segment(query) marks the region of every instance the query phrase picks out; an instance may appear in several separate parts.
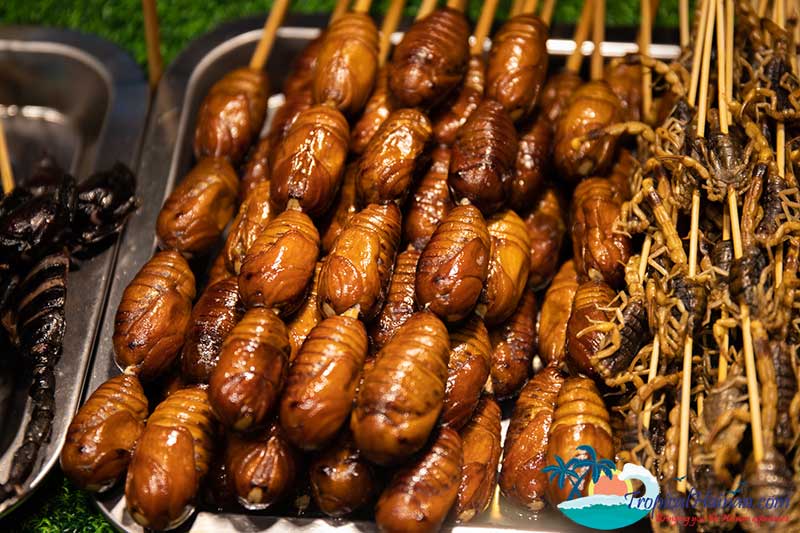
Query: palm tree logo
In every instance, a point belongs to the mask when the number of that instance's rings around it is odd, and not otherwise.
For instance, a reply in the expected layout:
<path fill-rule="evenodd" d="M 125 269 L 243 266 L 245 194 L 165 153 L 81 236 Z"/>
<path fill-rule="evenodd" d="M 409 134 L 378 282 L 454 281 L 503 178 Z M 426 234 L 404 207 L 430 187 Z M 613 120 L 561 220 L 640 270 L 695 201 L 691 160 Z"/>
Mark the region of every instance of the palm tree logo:
<path fill-rule="evenodd" d="M 555 480 L 559 489 L 563 488 L 568 479 L 571 483 L 571 489 L 567 499 L 570 500 L 581 497 L 580 487 L 584 479 L 589 475 L 594 483 L 598 482 L 601 476 L 605 476 L 612 480 L 614 474 L 615 464 L 611 460 L 604 458 L 598 459 L 597 453 L 591 445 L 580 445 L 576 450 L 586 452 L 586 459 L 572 458 L 566 464 L 560 456 L 555 456 L 556 464 L 546 466 L 542 471 L 548 474 L 551 483 Z"/>

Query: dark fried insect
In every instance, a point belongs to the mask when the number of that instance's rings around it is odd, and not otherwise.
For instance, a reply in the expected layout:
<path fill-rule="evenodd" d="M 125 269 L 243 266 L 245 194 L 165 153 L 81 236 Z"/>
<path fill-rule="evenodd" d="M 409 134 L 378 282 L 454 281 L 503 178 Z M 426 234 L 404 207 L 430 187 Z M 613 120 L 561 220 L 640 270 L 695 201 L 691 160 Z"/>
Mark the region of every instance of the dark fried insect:
<path fill-rule="evenodd" d="M 450 351 L 444 403 L 441 419 L 441 423 L 458 430 L 468 423 L 480 399 L 481 392 L 490 373 L 492 349 L 487 329 L 480 317 L 474 315 L 463 324 L 451 329 L 450 336 Z"/>
<path fill-rule="evenodd" d="M 327 253 L 332 249 L 335 242 L 352 216 L 358 212 L 358 207 L 356 193 L 356 177 L 358 173 L 358 162 L 354 161 L 347 165 L 337 198 L 333 206 L 326 217 L 325 222 L 320 225 L 322 250 Z"/>
<path fill-rule="evenodd" d="M 543 186 L 550 163 L 552 147 L 552 125 L 545 119 L 540 116 L 533 122 L 529 128 L 525 129 L 519 138 L 515 168 L 515 176 L 511 182 L 508 196 L 509 206 L 521 213 L 528 210 L 536 200 Z"/>
<path fill-rule="evenodd" d="M 640 111 L 642 106 L 642 67 L 637 64 L 631 64 L 623 62 L 611 62 L 605 67 L 604 79 L 609 86 L 611 90 L 618 98 L 621 106 L 621 121 L 639 121 L 641 117 Z"/>
<path fill-rule="evenodd" d="M 497 398 L 506 398 L 514 395 L 523 386 L 529 375 L 532 367 L 531 362 L 536 350 L 536 326 L 537 304 L 535 294 L 530 290 L 525 290 L 517 308 L 508 320 L 490 331 L 492 346 L 491 369 L 491 389 Z"/>
<path fill-rule="evenodd" d="M 94 174 L 78 185 L 71 231 L 73 243 L 85 248 L 101 245 L 119 233 L 128 217 L 137 207 L 140 201 L 135 197 L 136 177 L 128 167 L 118 162 L 110 170 Z"/>
<path fill-rule="evenodd" d="M 373 349 L 380 350 L 391 338 L 400 326 L 412 316 L 416 310 L 415 293 L 415 278 L 420 252 L 412 248 L 397 255 L 396 261 L 389 286 L 385 304 L 370 328 L 370 338 Z"/>
<path fill-rule="evenodd" d="M 326 30 L 323 30 L 317 37 L 310 41 L 296 57 L 293 61 L 283 85 L 283 92 L 287 97 L 291 97 L 303 91 L 308 90 L 313 82 L 315 70 L 319 54 L 326 36 Z"/>
<path fill-rule="evenodd" d="M 225 261 L 227 270 L 234 274 L 238 275 L 247 253 L 252 245 L 263 232 L 275 215 L 270 203 L 270 183 L 265 181 L 256 184 L 250 191 L 248 195 L 241 204 L 229 231 L 224 248 Z"/>
<path fill-rule="evenodd" d="M 779 340 L 773 340 L 770 344 L 771 357 L 776 376 L 775 385 L 777 389 L 777 400 L 776 409 L 777 419 L 775 427 L 775 445 L 782 450 L 789 450 L 794 443 L 799 425 L 796 415 L 800 400 L 798 394 L 798 382 L 792 362 L 793 353 L 793 346 Z"/>
<path fill-rule="evenodd" d="M 553 280 L 544 297 L 539 320 L 539 335 L 538 344 L 540 357 L 547 363 L 559 366 L 566 360 L 567 333 L 569 320 L 572 313 L 573 301 L 579 285 L 577 274 L 574 267 L 574 263 L 571 259 L 563 264 Z"/>
<path fill-rule="evenodd" d="M 292 316 L 291 320 L 287 322 L 287 326 L 291 348 L 290 362 L 293 362 L 307 336 L 310 332 L 323 318 L 319 305 L 317 292 L 319 283 L 319 276 L 321 269 L 322 262 L 317 262 L 314 273 L 313 279 L 309 286 L 309 289 L 301 308 Z"/>
<path fill-rule="evenodd" d="M 420 181 L 414 193 L 411 198 L 403 219 L 403 237 L 405 241 L 411 244 L 418 250 L 424 249 L 436 229 L 454 205 L 447 182 L 448 178 L 451 152 L 448 148 L 440 146 L 434 149 L 432 153 L 432 162 L 426 174 Z"/>
<path fill-rule="evenodd" d="M 605 332 L 589 329 L 597 322 L 608 322 L 611 318 L 611 312 L 607 310 L 616 296 L 615 292 L 605 283 L 601 281 L 588 281 L 581 284 L 575 293 L 572 309 L 567 328 L 567 338 L 568 364 L 571 370 L 593 377 L 598 376 L 598 372 L 593 363 L 605 339 Z"/>
<path fill-rule="evenodd" d="M 583 83 L 582 78 L 576 73 L 565 70 L 548 77 L 542 89 L 538 99 L 538 108 L 543 115 L 554 128 L 562 114 L 566 111 L 571 97 Z"/>
<path fill-rule="evenodd" d="M 393 111 L 393 107 L 388 88 L 388 68 L 384 66 L 378 74 L 375 88 L 367 102 L 361 117 L 352 128 L 350 140 L 350 150 L 354 153 L 359 155 L 363 153 L 377 132 Z"/>
<path fill-rule="evenodd" d="M 260 184 L 269 182 L 270 174 L 269 156 L 273 148 L 273 140 L 269 135 L 260 139 L 251 149 L 247 156 L 239 186 L 238 198 L 240 203 L 244 203 L 254 189 Z"/>
<path fill-rule="evenodd" d="M 759 296 L 761 292 L 759 288 L 762 271 L 768 266 L 768 259 L 762 248 L 756 245 L 744 248 L 744 254 L 741 258 L 733 260 L 729 274 L 729 288 L 732 299 L 738 303 L 744 303 L 749 306 L 753 314 L 757 315 L 762 303 Z"/>
<path fill-rule="evenodd" d="M 485 83 L 485 64 L 481 55 L 474 55 L 470 58 L 467 71 L 462 85 L 448 100 L 442 104 L 432 113 L 433 130 L 435 141 L 441 145 L 450 146 L 455 142 L 458 131 L 468 119 L 483 99 Z"/>
<path fill-rule="evenodd" d="M 377 495 L 378 483 L 373 467 L 362 456 L 355 444 L 348 430 L 330 447 L 314 459 L 310 467 L 309 475 L 313 498 L 320 510 L 328 516 L 339 517 L 347 515 L 362 508 L 373 501 Z"/>
<path fill-rule="evenodd" d="M 549 283 L 557 271 L 563 239 L 566 232 L 565 214 L 557 191 L 551 187 L 547 187 L 542 193 L 535 207 L 528 215 L 525 220 L 530 240 L 530 270 L 528 278 L 528 285 L 535 290 L 541 289 Z"/>

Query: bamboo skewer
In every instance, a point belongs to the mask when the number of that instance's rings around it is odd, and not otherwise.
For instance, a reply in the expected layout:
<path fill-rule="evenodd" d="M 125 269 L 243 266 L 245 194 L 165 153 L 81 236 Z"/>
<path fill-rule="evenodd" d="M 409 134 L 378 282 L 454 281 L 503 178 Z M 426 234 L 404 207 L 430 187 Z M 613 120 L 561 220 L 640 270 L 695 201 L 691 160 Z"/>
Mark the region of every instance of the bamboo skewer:
<path fill-rule="evenodd" d="M 726 8 L 725 18 L 726 26 L 725 35 L 730 37 L 726 39 L 725 46 L 725 55 L 722 57 L 733 58 L 734 15 L 734 7 L 733 0 L 725 0 Z M 725 85 L 732 98 L 733 78 L 733 60 L 729 61 L 724 61 L 725 65 Z M 732 122 L 732 116 L 729 111 L 728 116 L 729 122 Z"/>
<path fill-rule="evenodd" d="M 726 328 L 720 348 L 720 353 L 718 365 L 718 382 L 723 382 L 727 379 L 728 369 L 728 362 L 727 357 L 729 349 L 729 330 Z M 730 217 L 728 208 L 726 204 L 723 213 L 723 232 L 722 237 L 723 241 L 730 241 Z M 723 306 L 721 313 L 721 319 L 725 321 L 728 317 L 728 310 L 726 306 Z"/>
<path fill-rule="evenodd" d="M 348 11 L 350 0 L 338 0 L 333 10 L 330 18 L 330 22 L 332 22 L 339 18 L 342 15 Z"/>
<path fill-rule="evenodd" d="M 499 1 L 497 0 L 486 0 L 483 4 L 482 10 L 475 28 L 473 38 L 474 40 L 471 49 L 471 55 L 477 55 L 483 53 L 485 42 L 490 32 L 491 26 Z"/>
<path fill-rule="evenodd" d="M 591 60 L 591 79 L 594 81 L 603 79 L 603 58 L 601 49 L 605 34 L 605 0 L 594 0 L 593 40 L 594 44 L 594 48 Z"/>
<path fill-rule="evenodd" d="M 719 112 L 720 128 L 722 132 L 727 134 L 728 130 L 729 116 L 727 102 L 731 95 L 725 81 L 727 75 L 725 66 L 728 62 L 723 59 L 725 56 L 725 45 L 727 38 L 725 34 L 725 17 L 723 4 L 723 0 L 715 0 L 716 8 L 717 22 L 716 26 L 717 50 L 718 102 Z"/>
<path fill-rule="evenodd" d="M 157 12 L 156 0 L 142 0 L 147 58 L 149 84 L 152 91 L 155 89 L 163 73 L 163 62 L 160 47 L 159 24 Z"/>
<path fill-rule="evenodd" d="M 526 0 L 523 5 L 522 9 L 522 13 L 527 14 L 534 14 L 538 6 L 538 0 Z"/>
<path fill-rule="evenodd" d="M 690 43 L 689 28 L 689 7 L 688 0 L 679 0 L 679 18 L 680 40 L 681 49 L 687 49 Z"/>
<path fill-rule="evenodd" d="M 704 39 L 697 38 L 695 40 L 692 59 L 691 79 L 690 82 L 688 102 L 690 106 L 696 106 L 697 90 L 700 72 L 700 66 L 702 58 Z M 702 0 L 701 6 L 700 17 L 698 28 L 704 29 L 707 25 L 707 20 L 709 13 L 710 0 Z"/>
<path fill-rule="evenodd" d="M 548 26 L 550 26 L 554 12 L 555 6 L 555 0 L 545 0 L 543 4 L 540 16 L 541 20 Z"/>
<path fill-rule="evenodd" d="M 446 6 L 452 9 L 463 12 L 466 7 L 466 0 L 447 0 Z"/>
<path fill-rule="evenodd" d="M 277 32 L 282 22 L 289 5 L 289 0 L 276 0 L 265 22 L 262 35 L 252 57 L 249 65 L 252 70 L 262 70 L 265 65 L 271 49 L 274 44 Z"/>
<path fill-rule="evenodd" d="M 435 10 L 437 6 L 438 0 L 423 0 L 418 10 L 416 15 L 415 20 L 419 20 L 426 17 L 430 14 Z"/>
<path fill-rule="evenodd" d="M 388 9 L 384 17 L 380 32 L 379 64 L 382 66 L 386 63 L 391 47 L 391 36 L 398 26 L 405 6 L 405 0 L 392 0 Z"/>
<path fill-rule="evenodd" d="M 7 195 L 12 192 L 14 185 L 14 179 L 3 125 L 0 119 L 0 175 L 3 193 Z"/>
<path fill-rule="evenodd" d="M 776 157 L 779 176 L 785 179 L 785 169 L 786 165 L 785 154 L 786 136 L 784 121 L 779 121 L 776 126 Z M 775 253 L 775 287 L 780 286 L 783 280 L 783 244 L 779 243 Z M 785 28 L 786 22 L 786 17 L 783 0 L 776 0 L 775 5 L 775 21 L 781 28 Z"/>
<path fill-rule="evenodd" d="M 358 13 L 365 14 L 369 12 L 371 6 L 372 0 L 355 0 L 355 4 L 353 5 L 352 10 L 354 13 Z"/>
<path fill-rule="evenodd" d="M 704 0 L 704 4 L 708 4 L 708 14 L 706 22 L 703 45 L 702 62 L 702 67 L 700 77 L 700 90 L 699 99 L 697 103 L 698 112 L 697 121 L 697 136 L 703 139 L 705 132 L 705 128 L 707 112 L 708 96 L 708 86 L 710 71 L 711 51 L 711 46 L 713 38 L 715 18 L 716 11 L 711 4 L 711 0 Z"/>
<path fill-rule="evenodd" d="M 651 0 L 640 0 L 641 14 L 640 40 L 639 45 L 640 53 L 645 56 L 649 55 L 650 46 L 652 37 L 652 23 Z M 642 66 L 642 118 L 643 122 L 649 122 L 650 113 L 652 105 L 652 94 L 651 90 L 652 82 L 652 76 L 649 68 Z"/>
<path fill-rule="evenodd" d="M 583 58 L 582 49 L 582 45 L 589 35 L 590 25 L 593 17 L 594 3 L 595 0 L 585 0 L 575 31 L 573 39 L 575 43 L 576 47 L 568 58 L 565 68 L 566 72 L 578 73 Z"/>
<path fill-rule="evenodd" d="M 514 0 L 510 8 L 509 13 L 509 17 L 513 17 L 522 13 L 524 4 L 525 4 L 526 0 Z"/>

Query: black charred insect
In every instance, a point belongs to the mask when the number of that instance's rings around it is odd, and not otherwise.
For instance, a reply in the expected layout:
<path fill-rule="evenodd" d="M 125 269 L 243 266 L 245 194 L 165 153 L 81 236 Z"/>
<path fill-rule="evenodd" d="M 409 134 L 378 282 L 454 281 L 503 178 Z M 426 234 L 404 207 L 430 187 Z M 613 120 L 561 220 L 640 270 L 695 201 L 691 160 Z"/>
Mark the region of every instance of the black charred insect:
<path fill-rule="evenodd" d="M 614 377 L 627 370 L 640 349 L 644 344 L 649 335 L 649 329 L 646 305 L 641 299 L 636 298 L 628 301 L 622 312 L 623 322 L 620 331 L 620 347 L 615 353 L 608 357 L 599 360 L 600 366 L 599 370 L 604 377 Z"/>
<path fill-rule="evenodd" d="M 790 345 L 778 340 L 773 340 L 770 344 L 772 361 L 775 371 L 777 390 L 777 419 L 775 427 L 775 442 L 778 449 L 789 450 L 795 438 L 791 416 L 791 405 L 798 392 L 798 382 L 792 364 L 792 351 Z"/>
<path fill-rule="evenodd" d="M 707 303 L 707 294 L 703 285 L 696 281 L 689 278 L 681 273 L 672 277 L 669 283 L 670 288 L 674 296 L 681 301 L 688 316 L 687 331 L 693 335 L 697 333 L 703 321 L 705 315 Z M 680 319 L 679 313 L 678 309 L 673 309 L 673 314 L 676 319 Z"/>
<path fill-rule="evenodd" d="M 711 253 L 711 258 L 713 266 L 729 274 L 734 257 L 733 241 L 729 240 L 722 240 L 715 243 Z"/>
<path fill-rule="evenodd" d="M 780 194 L 788 187 L 785 179 L 779 175 L 771 172 L 766 180 L 764 189 L 760 199 L 760 205 L 763 211 L 761 220 L 756 228 L 755 233 L 758 236 L 768 237 L 774 234 L 777 230 L 780 224 L 780 218 L 783 213 L 783 201 Z"/>
<path fill-rule="evenodd" d="M 751 309 L 752 314 L 756 314 L 760 305 L 758 289 L 762 271 L 768 266 L 768 258 L 762 249 L 757 246 L 745 247 L 743 256 L 732 263 L 729 278 L 730 282 L 729 289 L 732 299 L 738 303 L 746 303 Z"/>
<path fill-rule="evenodd" d="M 60 185 L 64 177 L 65 173 L 52 156 L 45 154 L 35 165 L 29 177 L 25 182 L 25 190 L 33 196 L 40 196 L 54 193 Z M 15 191 L 20 188 L 14 188 Z"/>
<path fill-rule="evenodd" d="M 73 228 L 74 240 L 78 246 L 97 246 L 118 233 L 128 217 L 137 207 L 138 201 L 135 196 L 136 178 L 130 169 L 121 163 L 117 163 L 108 171 L 96 173 L 78 186 Z"/>

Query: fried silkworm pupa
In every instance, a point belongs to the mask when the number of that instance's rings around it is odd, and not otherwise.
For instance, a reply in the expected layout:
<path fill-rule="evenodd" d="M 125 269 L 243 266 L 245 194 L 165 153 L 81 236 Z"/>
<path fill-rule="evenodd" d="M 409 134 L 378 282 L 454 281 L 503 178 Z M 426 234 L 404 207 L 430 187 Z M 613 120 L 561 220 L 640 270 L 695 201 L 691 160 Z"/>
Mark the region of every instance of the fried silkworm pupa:
<path fill-rule="evenodd" d="M 392 113 L 381 126 L 372 139 L 361 156 L 356 181 L 357 194 L 361 204 L 397 202 L 402 205 L 408 193 L 411 185 L 427 167 L 427 148 L 432 134 L 431 125 L 426 115 L 417 109 L 400 109 Z"/>
<path fill-rule="evenodd" d="M 608 411 L 593 381 L 589 378 L 573 377 L 566 379 L 558 394 L 556 405 L 551 424 L 545 464 L 550 465 L 557 464 L 556 457 L 560 457 L 566 465 L 573 459 L 588 460 L 588 453 L 579 447 L 590 446 L 594 449 L 597 460 L 608 460 L 613 468 L 614 449 Z M 551 505 L 556 506 L 567 499 L 572 488 L 571 483 L 566 483 L 560 489 L 555 481 L 548 482 L 546 496 Z M 580 481 L 579 489 L 585 497 L 587 487 L 586 476 Z"/>
<path fill-rule="evenodd" d="M 481 55 L 474 55 L 470 58 L 464 82 L 450 100 L 439 106 L 432 116 L 434 139 L 441 145 L 450 146 L 455 142 L 458 131 L 468 119 L 483 99 L 485 83 L 485 64 Z"/>
<path fill-rule="evenodd" d="M 341 186 L 333 207 L 329 212 L 324 223 L 321 226 L 321 239 L 322 249 L 325 253 L 330 252 L 336 240 L 354 214 L 358 212 L 358 207 L 356 195 L 356 177 L 358 173 L 358 161 L 349 163 L 345 171 Z"/>
<path fill-rule="evenodd" d="M 287 328 L 272 310 L 262 308 L 254 308 L 247 311 L 242 319 L 233 329 L 225 340 L 221 349 L 218 362 L 209 380 L 209 397 L 215 413 L 224 425 L 237 431 L 246 431 L 263 427 L 272 409 L 276 404 L 283 385 L 290 349 Z"/>
<path fill-rule="evenodd" d="M 432 532 L 438 531 L 456 500 L 461 479 L 462 461 L 462 442 L 457 432 L 445 427 L 440 429 L 433 443 L 412 462 L 398 470 L 388 486 L 382 493 L 376 506 L 375 517 L 379 531 L 387 533 Z"/>
<path fill-rule="evenodd" d="M 302 303 L 307 287 L 313 276 L 316 263 L 319 254 L 320 238 L 317 230 L 310 218 L 300 211 L 289 210 L 283 212 L 267 224 L 262 232 L 249 248 L 242 264 L 239 276 L 239 288 L 244 304 L 248 307 L 264 307 L 278 310 L 286 316 L 297 310 Z"/>
<path fill-rule="evenodd" d="M 421 251 L 425 247 L 438 226 L 454 205 L 447 182 L 450 162 L 450 148 L 439 146 L 432 151 L 432 161 L 428 170 L 419 183 L 409 202 L 403 221 L 403 238 L 417 249 Z"/>
<path fill-rule="evenodd" d="M 368 347 L 366 330 L 360 320 L 344 316 L 334 316 L 324 320 L 311 330 L 289 371 L 280 404 L 280 423 L 290 441 L 299 448 L 306 450 L 318 450 L 331 441 L 350 414 Z"/>
<path fill-rule="evenodd" d="M 348 123 L 342 114 L 334 108 L 326 105 L 316 105 L 301 112 L 294 121 L 282 141 L 278 144 L 272 157 L 271 178 L 271 200 L 278 211 L 285 209 L 290 199 L 297 200 L 302 210 L 314 219 L 325 214 L 332 204 L 341 181 L 348 149 L 349 129 Z"/>
<path fill-rule="evenodd" d="M 253 146 L 247 156 L 238 190 L 238 198 L 240 203 L 243 203 L 257 186 L 262 183 L 269 182 L 269 156 L 273 147 L 270 137 L 268 136 L 260 138 L 257 144 Z"/>
<path fill-rule="evenodd" d="M 140 270 L 124 291 L 115 316 L 113 342 L 117 363 L 123 368 L 131 367 L 142 380 L 152 380 L 170 366 L 180 352 L 189 323 L 195 291 L 195 278 L 186 260 L 177 251 L 162 251 L 156 253 Z"/>
<path fill-rule="evenodd" d="M 442 8 L 415 22 L 405 34 L 403 39 L 394 50 L 389 69 L 389 86 L 392 94 L 401 107 L 431 107 L 442 100 L 459 85 L 466 71 L 470 54 L 468 41 L 470 32 L 469 23 L 462 12 L 450 8 Z"/>
<path fill-rule="evenodd" d="M 598 373 L 591 361 L 598 351 L 606 336 L 605 331 L 583 331 L 596 323 L 610 321 L 612 313 L 605 311 L 617 294 L 604 282 L 590 280 L 579 285 L 575 293 L 572 306 L 572 310 L 567 327 L 567 339 L 568 365 L 570 369 L 592 377 L 598 376 Z"/>
<path fill-rule="evenodd" d="M 202 255 L 208 253 L 218 241 L 224 229 L 233 216 L 238 190 L 238 178 L 234 170 L 226 160 L 221 158 L 208 158 L 200 160 L 171 193 L 162 207 L 157 220 L 156 229 L 157 236 L 164 247 L 177 250 L 187 255 Z"/>
<path fill-rule="evenodd" d="M 474 315 L 462 324 L 450 329 L 450 352 L 448 364 L 448 374 L 441 420 L 442 424 L 460 430 L 470 419 L 480 399 L 481 392 L 489 376 L 492 350 L 488 332 L 481 317 Z"/>
<path fill-rule="evenodd" d="M 515 310 L 526 287 L 530 268 L 530 258 L 531 242 L 525 222 L 512 210 L 503 210 L 489 218 L 487 227 L 491 240 L 489 271 L 486 283 L 478 305 L 486 310 L 482 313 L 487 324 L 492 326 L 507 320 Z"/>
<path fill-rule="evenodd" d="M 299 460 L 298 453 L 294 450 L 278 424 L 274 421 L 269 427 L 256 435 L 242 436 L 233 433 L 229 435 L 225 456 L 226 469 L 239 504 L 249 510 L 262 510 L 280 501 L 288 495 L 296 480 Z"/>
<path fill-rule="evenodd" d="M 470 422 L 461 432 L 463 455 L 462 473 L 454 513 L 458 522 L 467 522 L 486 510 L 494 493 L 497 482 L 497 475 L 501 452 L 501 410 L 495 400 L 487 396 L 481 399 Z"/>
<path fill-rule="evenodd" d="M 537 107 L 550 124 L 554 127 L 567 107 L 572 96 L 583 83 L 582 78 L 576 73 L 564 70 L 548 77 L 539 95 Z"/>
<path fill-rule="evenodd" d="M 366 321 L 371 320 L 381 308 L 389 281 L 401 230 L 401 212 L 395 203 L 384 205 L 371 204 L 353 216 L 340 234 L 328 256 L 324 260 L 320 275 L 319 302 L 324 315 L 330 316 L 342 313 L 358 305 L 359 315 Z"/>
<path fill-rule="evenodd" d="M 554 142 L 554 164 L 560 175 L 566 180 L 575 182 L 588 176 L 598 174 L 602 175 L 609 167 L 612 161 L 616 146 L 616 138 L 608 135 L 582 142 L 576 147 L 572 142 L 594 130 L 601 129 L 621 121 L 621 105 L 619 100 L 605 81 L 589 81 L 572 94 L 567 107 L 557 121 Z"/>
<path fill-rule="evenodd" d="M 449 350 L 448 333 L 443 323 L 431 313 L 422 311 L 415 314 L 403 325 L 379 353 L 372 369 L 365 374 L 351 419 L 351 426 L 357 446 L 371 462 L 383 465 L 396 464 L 421 449 L 425 443 L 441 411 L 444 397 Z"/>
<path fill-rule="evenodd" d="M 372 466 L 363 457 L 353 441 L 352 435 L 348 430 L 334 444 L 322 452 L 311 463 L 309 474 L 313 499 L 322 512 L 331 517 L 342 517 L 362 508 L 373 501 L 377 495 L 378 481 Z"/>
<path fill-rule="evenodd" d="M 321 270 L 322 262 L 317 262 L 315 268 L 313 279 L 309 286 L 309 289 L 301 308 L 291 316 L 290 320 L 286 323 L 291 347 L 290 363 L 292 363 L 299 352 L 302 345 L 310 331 L 324 318 L 319 307 L 318 296 L 319 275 Z"/>
<path fill-rule="evenodd" d="M 241 68 L 231 71 L 213 85 L 202 102 L 197 118 L 194 140 L 194 153 L 197 160 L 207 157 L 217 157 L 228 158 L 234 165 L 240 161 L 261 129 L 266 116 L 267 102 L 269 91 L 266 71 L 247 68 Z"/>
<path fill-rule="evenodd" d="M 514 395 L 523 385 L 531 372 L 533 356 L 536 350 L 536 326 L 537 304 L 534 292 L 528 289 L 524 293 L 514 313 L 504 322 L 490 331 L 490 337 L 492 346 L 491 365 L 491 383 L 492 391 L 498 399 L 506 398 Z"/>
<path fill-rule="evenodd" d="M 137 523 L 146 528 L 161 530 L 173 529 L 181 524 L 193 514 L 200 484 L 208 471 L 213 447 L 215 422 L 206 391 L 198 386 L 175 392 L 159 404 L 151 415 L 134 451 L 128 470 L 125 487 L 126 506 L 129 513 Z"/>
<path fill-rule="evenodd" d="M 283 92 L 287 97 L 291 97 L 309 88 L 313 82 L 315 69 L 320 51 L 326 35 L 326 31 L 324 29 L 317 37 L 310 41 L 294 59 L 288 73 L 283 85 Z"/>
<path fill-rule="evenodd" d="M 95 492 L 101 492 L 111 487 L 126 470 L 135 446 L 144 428 L 148 412 L 148 402 L 141 385 L 135 376 L 123 374 L 108 380 L 95 390 L 70 423 L 60 458 L 61 467 L 67 477 L 79 488 Z"/>
<path fill-rule="evenodd" d="M 639 163 L 628 149 L 623 148 L 619 150 L 619 154 L 610 173 L 609 172 L 608 178 L 615 190 L 619 193 L 621 201 L 629 201 L 632 195 L 632 189 L 633 177 L 639 165 Z"/>
<path fill-rule="evenodd" d="M 383 67 L 378 75 L 375 88 L 367 103 L 361 116 L 351 130 L 350 145 L 350 151 L 358 155 L 363 153 L 377 132 L 393 111 L 393 107 L 388 88 L 388 67 Z"/>
<path fill-rule="evenodd" d="M 531 244 L 530 253 L 530 271 L 528 279 L 528 285 L 535 290 L 543 289 L 551 281 L 557 270 L 561 247 L 566 230 L 565 215 L 558 193 L 554 188 L 550 187 L 544 190 L 535 207 L 525 219 Z"/>
<path fill-rule="evenodd" d="M 501 104 L 515 121 L 528 116 L 533 110 L 540 90 L 544 82 L 547 72 L 548 57 L 546 43 L 549 31 L 546 24 L 538 17 L 532 14 L 519 14 L 508 20 L 494 35 L 488 61 L 486 97 L 494 99 Z"/>
<path fill-rule="evenodd" d="M 550 430 L 557 398 L 564 381 L 560 371 L 553 365 L 548 365 L 531 379 L 523 388 L 516 402 L 506 437 L 499 483 L 502 494 L 508 499 L 533 511 L 539 511 L 544 508 L 547 485 L 547 474 L 541 471 L 547 465 L 546 456 Z"/>
<path fill-rule="evenodd" d="M 226 337 L 243 315 L 245 310 L 239 295 L 237 279 L 230 277 L 206 288 L 201 294 L 192 311 L 181 358 L 182 376 L 190 382 L 206 383 L 216 365 L 220 349 Z"/>
<path fill-rule="evenodd" d="M 265 230 L 268 224 L 275 216 L 270 203 L 270 183 L 262 182 L 255 185 L 242 203 L 229 231 L 224 248 L 226 267 L 229 272 L 238 275 L 241 269 L 242 264 L 250 247 Z"/>
<path fill-rule="evenodd" d="M 540 115 L 524 132 L 519 138 L 515 167 L 515 174 L 510 186 L 508 197 L 509 206 L 519 212 L 525 212 L 536 202 L 545 180 L 545 175 L 549 167 L 552 149 L 552 125 Z"/>
<path fill-rule="evenodd" d="M 291 128 L 300 114 L 311 108 L 314 103 L 312 93 L 310 87 L 296 93 L 286 95 L 286 99 L 283 105 L 278 108 L 271 120 L 270 129 L 267 137 L 269 140 L 270 146 L 269 159 L 273 159 L 283 141 L 287 136 Z M 270 177 L 273 168 L 270 160 Z"/>
<path fill-rule="evenodd" d="M 581 182 L 574 191 L 571 213 L 571 231 L 576 271 L 591 279 L 603 279 L 612 287 L 620 288 L 624 286 L 625 266 L 631 255 L 631 240 L 629 236 L 614 230 L 614 224 L 620 213 L 621 203 L 620 194 L 607 178 L 590 178 Z"/>
<path fill-rule="evenodd" d="M 608 84 L 612 91 L 618 98 L 621 105 L 621 121 L 639 121 L 641 118 L 640 112 L 642 105 L 642 69 L 641 65 L 622 62 L 612 62 L 606 65 L 604 75 L 604 79 Z"/>
<path fill-rule="evenodd" d="M 573 301 L 579 286 L 578 277 L 574 267 L 574 262 L 570 260 L 562 265 L 545 294 L 540 313 L 538 347 L 540 356 L 546 363 L 560 366 L 566 359 L 567 327 L 572 313 Z"/>
<path fill-rule="evenodd" d="M 400 326 L 408 320 L 416 311 L 415 290 L 415 278 L 420 252 L 411 247 L 407 250 L 397 255 L 395 265 L 393 270 L 385 303 L 383 307 L 370 328 L 370 339 L 372 348 L 377 351 L 381 349 L 391 338 Z"/>
<path fill-rule="evenodd" d="M 226 260 L 226 255 L 224 247 L 217 255 L 212 262 L 207 275 L 206 286 L 210 286 L 233 275 L 234 274 L 227 269 Z"/>
<path fill-rule="evenodd" d="M 485 99 L 470 116 L 458 133 L 452 152 L 448 182 L 457 198 L 466 198 L 487 215 L 497 211 L 505 201 L 514 175 L 517 147 L 517 137 L 513 122 L 500 104 L 493 100 Z"/>
<path fill-rule="evenodd" d="M 490 238 L 484 218 L 476 207 L 468 204 L 458 206 L 449 211 L 436 230 L 420 256 L 415 284 L 416 288 L 417 304 L 421 307 L 426 307 L 448 322 L 455 322 L 467 317 L 475 306 L 481 293 L 489 271 Z"/>
<path fill-rule="evenodd" d="M 348 116 L 354 116 L 362 110 L 373 89 L 378 68 L 378 30 L 369 14 L 352 12 L 344 14 L 331 23 L 327 30 L 317 58 L 312 87 L 315 102 L 319 104 L 331 103 Z"/>

